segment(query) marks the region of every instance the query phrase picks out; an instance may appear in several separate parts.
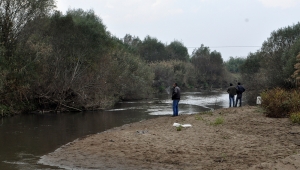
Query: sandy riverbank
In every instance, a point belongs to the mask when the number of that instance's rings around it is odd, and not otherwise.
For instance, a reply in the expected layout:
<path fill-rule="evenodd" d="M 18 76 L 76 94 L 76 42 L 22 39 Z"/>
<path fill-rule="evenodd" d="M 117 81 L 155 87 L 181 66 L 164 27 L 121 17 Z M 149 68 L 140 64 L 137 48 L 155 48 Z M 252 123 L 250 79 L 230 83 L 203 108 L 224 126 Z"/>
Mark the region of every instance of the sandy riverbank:
<path fill-rule="evenodd" d="M 166 116 L 130 124 L 74 141 L 41 158 L 39 162 L 48 165 L 53 165 L 69 169 L 160 169 L 232 169 L 236 170 L 253 169 L 270 169 L 291 170 L 300 169 L 300 126 L 293 124 L 286 118 L 280 119 L 266 118 L 259 107 L 249 106 L 245 106 L 240 108 L 228 108 L 216 110 L 210 114 L 183 115 L 176 117 Z M 171 125 L 175 122 L 183 124 L 189 123 L 193 127 L 185 128 L 179 131 Z M 217 119 L 224 119 L 223 123 L 219 125 L 213 125 Z"/>

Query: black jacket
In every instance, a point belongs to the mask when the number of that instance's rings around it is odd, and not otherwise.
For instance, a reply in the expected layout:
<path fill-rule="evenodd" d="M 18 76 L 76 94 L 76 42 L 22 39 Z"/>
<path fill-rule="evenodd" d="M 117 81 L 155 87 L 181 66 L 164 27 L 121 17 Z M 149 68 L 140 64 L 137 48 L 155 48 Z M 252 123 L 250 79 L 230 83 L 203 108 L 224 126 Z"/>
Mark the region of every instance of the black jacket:
<path fill-rule="evenodd" d="M 173 87 L 172 96 L 172 100 L 180 100 L 180 89 L 177 85 L 176 87 Z"/>
<path fill-rule="evenodd" d="M 243 94 L 241 93 L 245 92 L 245 88 L 241 85 L 237 85 L 236 89 L 237 87 L 237 94 Z"/>

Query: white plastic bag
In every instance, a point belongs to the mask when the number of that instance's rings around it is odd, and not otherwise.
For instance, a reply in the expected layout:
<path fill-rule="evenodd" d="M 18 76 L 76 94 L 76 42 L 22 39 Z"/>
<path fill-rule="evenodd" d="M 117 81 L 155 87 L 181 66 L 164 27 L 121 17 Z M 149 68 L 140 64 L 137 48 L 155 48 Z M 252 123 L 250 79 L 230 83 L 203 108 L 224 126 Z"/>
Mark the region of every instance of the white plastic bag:
<path fill-rule="evenodd" d="M 192 127 L 192 125 L 190 124 L 184 124 L 180 126 L 184 127 Z"/>
<path fill-rule="evenodd" d="M 176 123 L 174 123 L 173 126 L 178 127 L 182 124 Z"/>
<path fill-rule="evenodd" d="M 173 126 L 178 127 L 180 126 L 185 127 L 192 127 L 192 125 L 190 124 L 184 124 L 174 123 Z"/>

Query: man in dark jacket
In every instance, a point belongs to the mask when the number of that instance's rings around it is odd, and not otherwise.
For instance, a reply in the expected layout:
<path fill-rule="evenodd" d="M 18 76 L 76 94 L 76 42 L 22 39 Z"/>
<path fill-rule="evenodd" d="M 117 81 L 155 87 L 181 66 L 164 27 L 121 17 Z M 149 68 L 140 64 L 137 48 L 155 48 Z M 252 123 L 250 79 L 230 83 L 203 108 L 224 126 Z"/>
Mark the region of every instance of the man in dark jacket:
<path fill-rule="evenodd" d="M 180 99 L 180 89 L 177 84 L 178 83 L 174 83 L 173 86 L 172 96 L 173 104 L 173 113 L 172 117 L 177 116 L 178 116 L 178 110 L 179 112 L 178 107 L 178 106 Z"/>
<path fill-rule="evenodd" d="M 231 103 L 232 103 L 232 107 L 234 107 L 235 103 L 234 97 L 237 93 L 237 91 L 236 86 L 235 88 L 231 82 L 230 85 L 230 86 L 227 90 L 227 91 L 229 94 L 229 107 L 231 107 Z"/>
<path fill-rule="evenodd" d="M 238 84 L 236 88 L 237 90 L 237 94 L 235 106 L 236 108 L 239 100 L 239 105 L 241 108 L 242 103 L 241 105 L 242 101 L 242 94 L 245 90 L 245 89 L 241 84 L 239 81 Z"/>

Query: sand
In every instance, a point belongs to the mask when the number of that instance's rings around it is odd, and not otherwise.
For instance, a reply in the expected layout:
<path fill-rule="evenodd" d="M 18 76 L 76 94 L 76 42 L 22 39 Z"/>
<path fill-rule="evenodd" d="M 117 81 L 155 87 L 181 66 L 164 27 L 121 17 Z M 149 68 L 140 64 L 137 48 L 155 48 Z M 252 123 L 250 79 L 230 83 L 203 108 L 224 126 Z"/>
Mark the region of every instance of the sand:
<path fill-rule="evenodd" d="M 177 117 L 165 116 L 126 125 L 97 134 L 91 135 L 86 137 L 72 142 L 41 158 L 39 163 L 69 169 L 123 169 L 127 170 L 136 169 L 153 169 L 157 170 L 170 169 L 194 169 L 217 170 L 222 169 L 243 170 L 247 169 L 256 170 L 266 169 L 293 170 L 300 169 L 300 126 L 292 123 L 288 118 L 282 118 L 278 119 L 265 117 L 261 108 L 256 106 L 243 106 L 245 107 L 219 109 L 212 112 L 208 112 L 190 115 L 181 115 Z M 182 124 L 191 124 L 193 127 L 182 128 L 180 132 L 173 125 L 174 122 Z"/>

